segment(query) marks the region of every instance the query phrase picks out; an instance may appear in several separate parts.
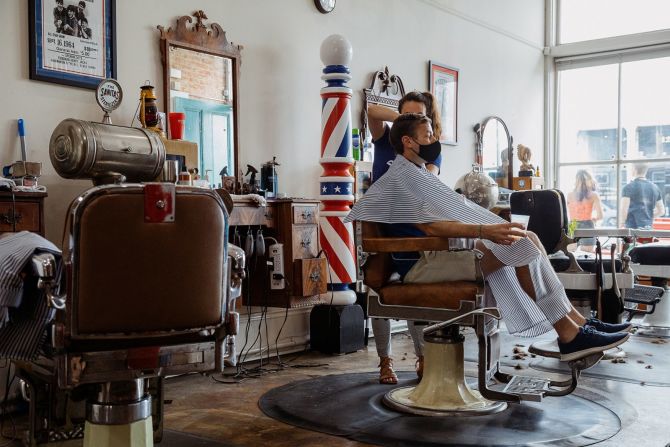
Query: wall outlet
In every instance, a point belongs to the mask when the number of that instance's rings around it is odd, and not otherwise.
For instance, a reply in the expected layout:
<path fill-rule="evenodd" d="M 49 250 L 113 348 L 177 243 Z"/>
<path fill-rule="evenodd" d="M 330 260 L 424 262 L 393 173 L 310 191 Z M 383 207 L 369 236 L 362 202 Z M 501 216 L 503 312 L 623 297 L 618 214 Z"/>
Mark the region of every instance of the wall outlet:
<path fill-rule="evenodd" d="M 273 290 L 280 290 L 285 288 L 284 269 L 283 248 L 283 244 L 274 244 L 269 247 L 269 258 L 271 262 L 270 279 L 270 288 Z"/>

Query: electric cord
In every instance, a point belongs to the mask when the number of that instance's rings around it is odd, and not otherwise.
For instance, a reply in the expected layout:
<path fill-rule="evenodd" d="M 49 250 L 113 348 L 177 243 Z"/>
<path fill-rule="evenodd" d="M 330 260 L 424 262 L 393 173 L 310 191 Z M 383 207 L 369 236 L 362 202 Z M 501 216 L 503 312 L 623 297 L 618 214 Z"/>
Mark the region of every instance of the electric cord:
<path fill-rule="evenodd" d="M 245 343 L 240 351 L 238 364 L 234 373 L 222 374 L 223 379 L 210 376 L 214 382 L 225 384 L 236 384 L 251 379 L 260 378 L 266 374 L 279 372 L 289 368 L 308 368 L 328 366 L 328 363 L 299 364 L 291 364 L 308 350 L 309 344 L 306 344 L 304 350 L 300 352 L 293 358 L 283 362 L 279 353 L 278 341 L 287 322 L 289 307 L 287 306 L 282 324 L 275 338 L 275 350 L 278 362 L 272 364 L 270 355 L 271 349 L 268 324 L 268 305 L 262 307 L 258 330 L 254 341 L 249 345 L 249 335 L 252 331 L 251 318 L 247 319 L 245 330 Z M 259 347 L 259 361 L 257 366 L 245 368 L 244 363 L 257 342 Z M 251 315 L 250 283 L 252 282 L 251 268 L 247 269 L 247 315 Z M 264 235 L 264 239 L 279 244 L 276 238 Z M 268 276 L 269 272 L 267 262 L 264 262 L 264 277 Z M 256 271 L 259 256 L 254 256 L 253 270 Z M 286 287 L 290 287 L 290 281 L 285 277 Z M 334 291 L 331 291 L 331 306 L 334 298 Z M 265 347 L 263 343 L 263 329 L 265 333 Z M 326 264 L 330 265 L 326 254 Z M 317 256 L 318 258 L 323 252 L 322 249 Z M 276 368 L 271 368 L 270 365 L 276 365 Z M 252 264 L 247 263 L 248 267 Z M 332 273 L 330 279 L 332 280 Z"/>

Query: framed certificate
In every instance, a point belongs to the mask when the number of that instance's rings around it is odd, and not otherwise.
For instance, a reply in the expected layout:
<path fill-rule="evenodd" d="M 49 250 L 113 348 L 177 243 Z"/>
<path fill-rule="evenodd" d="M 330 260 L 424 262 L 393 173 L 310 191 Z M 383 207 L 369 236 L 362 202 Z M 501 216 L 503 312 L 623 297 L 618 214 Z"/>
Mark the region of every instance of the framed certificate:
<path fill-rule="evenodd" d="M 29 0 L 30 79 L 50 82 L 86 88 L 95 89 L 103 79 L 116 77 L 115 8 L 115 0 Z"/>
<path fill-rule="evenodd" d="M 444 144 L 453 145 L 457 145 L 457 113 L 459 70 L 430 60 L 429 79 L 430 91 L 436 99 L 441 119 L 442 129 L 442 133 L 439 137 L 440 142 Z"/>

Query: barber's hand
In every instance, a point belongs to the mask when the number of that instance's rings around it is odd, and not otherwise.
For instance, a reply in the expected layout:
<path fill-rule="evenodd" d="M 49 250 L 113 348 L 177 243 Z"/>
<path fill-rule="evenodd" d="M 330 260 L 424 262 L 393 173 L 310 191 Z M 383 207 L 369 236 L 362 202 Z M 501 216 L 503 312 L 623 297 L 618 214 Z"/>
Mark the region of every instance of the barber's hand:
<path fill-rule="evenodd" d="M 525 227 L 520 223 L 502 223 L 500 224 L 492 224 L 482 225 L 481 234 L 483 239 L 487 239 L 502 245 L 509 245 L 526 236 Z"/>

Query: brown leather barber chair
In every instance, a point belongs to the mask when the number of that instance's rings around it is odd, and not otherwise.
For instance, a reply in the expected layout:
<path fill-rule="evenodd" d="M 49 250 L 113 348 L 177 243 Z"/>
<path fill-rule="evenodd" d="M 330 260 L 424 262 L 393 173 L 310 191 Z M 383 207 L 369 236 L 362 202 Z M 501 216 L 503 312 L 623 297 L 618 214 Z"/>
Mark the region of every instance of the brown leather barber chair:
<path fill-rule="evenodd" d="M 163 415 L 163 378 L 167 375 L 221 371 L 226 361 L 235 362 L 234 336 L 239 325 L 234 302 L 239 295 L 245 254 L 238 248 L 228 245 L 228 213 L 220 196 L 214 191 L 163 184 L 109 185 L 93 187 L 74 200 L 68 212 L 63 241 L 64 276 L 61 284 L 54 271 L 53 257 L 41 255 L 33 261 L 50 306 L 55 309 L 55 318 L 48 329 L 49 340 L 37 361 L 17 364 L 19 376 L 25 384 L 25 394 L 30 403 L 30 431 L 26 440 L 29 445 L 84 436 L 84 446 L 152 445 L 161 439 Z"/>
<path fill-rule="evenodd" d="M 391 252 L 403 252 L 449 250 L 448 238 L 430 237 L 392 238 L 382 236 L 378 224 L 362 222 L 362 249 L 368 256 L 363 266 L 364 282 L 368 287 L 368 315 L 373 318 L 394 319 L 440 322 L 424 329 L 425 347 L 424 377 L 418 385 L 396 388 L 385 395 L 384 402 L 392 408 L 400 411 L 424 415 L 484 415 L 504 410 L 508 402 L 539 401 L 546 396 L 562 396 L 571 393 L 576 387 L 580 371 L 596 363 L 602 354 L 570 362 L 572 377 L 562 382 L 507 374 L 499 370 L 499 310 L 494 307 L 484 307 L 484 282 L 457 281 L 427 284 L 388 283 L 392 272 Z M 477 391 L 471 389 L 464 377 L 463 337 L 460 333 L 461 326 L 474 328 L 478 341 L 478 370 Z"/>

